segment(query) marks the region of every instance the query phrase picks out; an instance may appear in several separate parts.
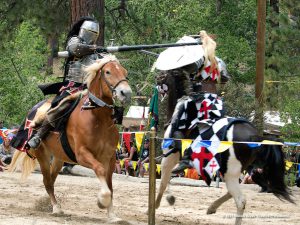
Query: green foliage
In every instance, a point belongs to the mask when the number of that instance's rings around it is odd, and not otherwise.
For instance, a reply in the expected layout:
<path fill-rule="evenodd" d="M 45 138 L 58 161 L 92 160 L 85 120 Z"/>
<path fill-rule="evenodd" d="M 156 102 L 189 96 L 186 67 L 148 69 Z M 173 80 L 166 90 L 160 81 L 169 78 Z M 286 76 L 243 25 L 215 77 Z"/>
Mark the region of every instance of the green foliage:
<path fill-rule="evenodd" d="M 233 80 L 228 82 L 224 85 L 225 86 L 220 88 L 224 94 L 220 94 L 224 97 L 224 104 L 226 111 L 226 115 L 228 116 L 240 118 L 250 119 L 253 115 L 253 110 L 255 106 L 254 85 L 248 85 L 241 83 L 240 83 Z"/>
<path fill-rule="evenodd" d="M 225 61 L 231 74 L 237 81 L 250 83 L 254 83 L 255 63 L 255 42 L 256 38 L 255 34 L 256 26 L 256 4 L 253 0 L 242 1 L 235 1 L 235 5 L 224 0 L 222 11 L 217 15 L 215 9 L 215 1 L 204 0 L 199 2 L 192 0 L 180 1 L 146 0 L 142 1 L 134 0 L 127 2 L 128 13 L 122 18 L 117 10 L 111 11 L 120 4 L 118 0 L 106 0 L 106 39 L 115 38 L 115 45 L 129 44 L 141 44 L 160 43 L 175 42 L 184 35 L 194 34 L 198 34 L 200 30 L 207 30 L 207 32 L 217 37 L 217 55 Z M 140 53 L 122 53 L 120 57 L 128 59 L 124 64 L 129 71 L 130 76 L 134 82 L 144 82 L 147 77 L 154 75 L 149 74 L 150 68 L 155 59 L 150 59 L 151 56 L 146 56 Z M 155 52 L 160 52 L 160 49 Z"/>
<path fill-rule="evenodd" d="M 288 0 L 284 1 L 280 1 L 279 8 L 279 13 L 271 12 L 270 11 L 268 19 L 270 22 L 268 28 L 266 59 L 267 68 L 266 71 L 266 80 L 272 81 L 266 84 L 265 92 L 268 108 L 279 110 L 283 119 L 286 124 L 282 130 L 283 136 L 286 139 L 292 141 L 299 141 L 300 135 L 299 113 L 300 109 L 300 98 L 299 94 L 300 72 L 299 64 L 300 60 L 300 13 L 300 2 L 296 0 Z"/>
<path fill-rule="evenodd" d="M 281 107 L 281 116 L 286 124 L 281 130 L 284 136 L 287 140 L 292 141 L 299 142 L 300 138 L 300 117 L 299 113 L 300 107 L 300 96 L 299 89 L 300 81 L 298 80 L 298 81 L 293 83 L 289 83 L 287 87 L 287 85 L 285 85 L 285 95 L 282 96 L 282 102 L 284 102 Z"/>
<path fill-rule="evenodd" d="M 1 101 L 0 110 L 0 118 L 6 121 L 6 125 L 19 124 L 21 123 L 25 116 L 27 111 L 35 104 L 42 99 L 42 94 L 38 90 L 37 85 L 45 81 L 41 75 L 46 60 L 47 50 L 44 40 L 39 29 L 37 29 L 27 22 L 25 22 L 16 30 L 15 39 L 4 44 L 5 49 L 0 59 L 1 68 L 0 69 L 0 103 Z M 13 63 L 15 64 L 16 68 L 14 68 Z"/>
<path fill-rule="evenodd" d="M 134 0 L 126 1 L 126 12 L 121 10 L 112 10 L 120 5 L 120 0 L 106 0 L 105 23 L 105 39 L 108 46 L 110 37 L 115 39 L 115 45 L 122 45 L 164 43 L 175 42 L 184 35 L 195 34 L 204 29 L 215 37 L 217 44 L 217 56 L 223 59 L 233 80 L 225 86 L 225 93 L 224 97 L 228 115 L 235 116 L 242 116 L 248 118 L 255 107 L 254 102 L 254 90 L 253 85 L 255 81 L 256 27 L 256 14 L 257 8 L 256 1 L 250 0 L 243 0 L 222 1 L 221 11 L 216 12 L 216 1 L 204 0 L 200 1 L 190 0 L 181 1 L 147 0 Z M 0 29 L 2 42 L 0 46 L 2 50 L 0 73 L 0 119 L 6 120 L 8 124 L 20 123 L 29 108 L 43 98 L 37 88 L 37 84 L 47 82 L 50 78 L 44 75 L 46 60 L 49 52 L 46 46 L 47 38 L 52 35 L 60 36 L 60 43 L 65 41 L 63 37 L 68 31 L 70 1 L 53 0 L 49 1 L 41 0 L 34 1 L 24 0 L 8 0 L 0 4 Z M 280 83 L 265 83 L 265 93 L 268 109 L 280 110 L 285 120 L 293 122 L 284 127 L 283 132 L 286 138 L 293 140 L 299 138 L 299 119 L 297 114 L 300 110 L 298 88 L 299 84 L 300 38 L 300 2 L 296 0 L 286 0 L 279 3 L 279 14 L 273 11 L 268 6 L 266 62 L 266 80 L 276 80 Z M 128 72 L 131 86 L 136 87 L 135 94 L 150 96 L 155 82 L 155 73 L 149 72 L 156 58 L 137 52 L 116 54 Z M 25 84 L 23 85 L 12 63 L 12 58 Z M 153 51 L 159 53 L 162 49 Z"/>

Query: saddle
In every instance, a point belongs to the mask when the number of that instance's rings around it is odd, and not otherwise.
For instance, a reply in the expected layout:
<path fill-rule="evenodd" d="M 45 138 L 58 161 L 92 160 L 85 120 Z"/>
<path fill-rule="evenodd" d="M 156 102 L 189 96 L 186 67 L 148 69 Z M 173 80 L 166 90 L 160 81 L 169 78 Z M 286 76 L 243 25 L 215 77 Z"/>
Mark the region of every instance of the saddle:
<path fill-rule="evenodd" d="M 82 97 L 83 92 L 79 92 L 68 96 L 61 100 L 59 104 L 55 108 L 51 108 L 51 102 L 53 101 L 53 97 L 47 100 L 44 100 L 35 105 L 29 112 L 26 117 L 19 129 L 16 135 L 11 142 L 11 146 L 22 152 L 27 152 L 30 148 L 27 143 L 30 138 L 37 132 L 38 127 L 42 124 L 44 120 L 52 121 L 52 114 L 60 107 L 60 114 L 59 119 L 55 119 L 56 121 L 51 125 L 55 125 L 53 130 L 62 134 L 60 137 L 64 139 L 65 127 L 70 115 L 77 105 Z M 67 146 L 68 141 L 62 140 L 62 143 L 66 143 Z M 67 152 L 66 154 L 74 161 Z M 68 147 L 63 146 L 66 150 Z"/>

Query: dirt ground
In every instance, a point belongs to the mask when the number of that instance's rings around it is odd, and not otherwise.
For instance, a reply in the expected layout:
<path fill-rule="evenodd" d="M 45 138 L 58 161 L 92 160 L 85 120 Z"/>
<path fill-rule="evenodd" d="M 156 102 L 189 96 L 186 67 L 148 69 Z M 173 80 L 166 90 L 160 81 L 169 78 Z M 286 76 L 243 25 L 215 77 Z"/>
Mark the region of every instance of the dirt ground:
<path fill-rule="evenodd" d="M 59 176 L 56 183 L 56 195 L 57 195 L 65 214 L 63 216 L 55 217 L 50 212 L 49 202 L 42 181 L 42 175 L 34 172 L 24 184 L 19 181 L 20 173 L 11 174 L 3 171 L 0 175 L 0 192 L 1 196 L 0 213 L 0 224 L 27 225 L 55 225 L 59 224 L 80 225 L 109 224 L 106 214 L 106 210 L 98 209 L 96 202 L 96 195 L 99 189 L 99 183 L 96 178 L 90 177 L 63 175 Z M 169 206 L 164 196 L 161 206 L 156 212 L 156 224 L 167 225 L 180 224 L 184 225 L 199 224 L 234 224 L 234 218 L 233 217 L 236 210 L 234 201 L 230 200 L 220 207 L 216 214 L 210 215 L 206 215 L 206 211 L 210 203 L 218 197 L 224 194 L 227 191 L 222 182 L 220 188 L 202 186 L 196 187 L 177 185 L 171 185 L 171 189 L 177 198 L 175 205 Z M 247 202 L 243 224 L 300 224 L 300 209 L 299 205 L 295 205 L 281 201 L 271 194 L 265 193 L 258 193 L 259 188 L 255 185 L 242 185 L 243 191 L 247 199 Z M 123 175 L 117 175 L 113 177 L 114 191 L 114 204 L 115 212 L 122 220 L 116 224 L 148 224 L 148 218 L 145 213 L 148 205 L 148 184 L 146 178 L 139 178 L 127 177 Z M 292 189 L 297 203 L 300 197 L 300 188 L 295 187 Z M 157 188 L 159 183 L 158 179 Z"/>

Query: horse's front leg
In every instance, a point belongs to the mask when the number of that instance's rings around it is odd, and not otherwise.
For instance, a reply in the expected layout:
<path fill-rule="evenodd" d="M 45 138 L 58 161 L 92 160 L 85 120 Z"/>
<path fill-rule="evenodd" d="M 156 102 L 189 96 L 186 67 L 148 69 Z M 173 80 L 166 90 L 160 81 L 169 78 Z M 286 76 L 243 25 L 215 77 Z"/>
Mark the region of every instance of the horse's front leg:
<path fill-rule="evenodd" d="M 112 192 L 109 187 L 107 183 L 107 172 L 102 163 L 99 162 L 93 155 L 89 150 L 84 147 L 83 147 L 81 148 L 80 148 L 76 155 L 77 160 L 79 164 L 83 166 L 91 169 L 94 170 L 94 171 L 100 182 L 101 189 L 98 195 L 98 206 L 101 208 L 108 208 L 112 203 Z"/>
<path fill-rule="evenodd" d="M 168 156 L 163 158 L 161 165 L 161 182 L 159 187 L 159 191 L 156 200 L 156 210 L 160 205 L 161 199 L 165 190 L 166 190 L 168 184 L 170 180 L 172 170 L 179 160 L 180 154 L 182 148 L 181 143 L 182 142 L 177 140 L 175 141 L 174 142 L 174 147 L 175 153 L 173 153 Z M 173 135 L 174 138 L 179 139 L 181 139 L 185 136 L 179 131 L 175 131 Z M 169 195 L 168 197 L 167 195 L 167 200 L 171 206 L 175 203 L 175 198 L 173 195 Z M 170 132 L 171 126 L 169 126 L 166 131 L 164 135 L 165 138 L 171 137 Z"/>
<path fill-rule="evenodd" d="M 109 170 L 107 172 L 107 183 L 109 188 L 111 192 L 111 196 L 113 196 L 112 178 L 114 170 L 115 170 L 116 161 L 116 157 L 114 154 L 113 157 L 111 159 L 109 166 Z M 122 220 L 116 216 L 113 209 L 113 201 L 111 201 L 111 204 L 107 207 L 108 217 L 112 220 L 109 222 L 116 222 Z"/>
<path fill-rule="evenodd" d="M 177 153 L 171 154 L 167 157 L 165 157 L 162 159 L 161 166 L 161 180 L 158 193 L 156 199 L 156 209 L 159 208 L 162 197 L 167 187 L 170 180 L 172 170 L 179 160 L 179 152 L 175 152 Z M 167 198 L 168 202 L 172 205 L 172 203 L 173 205 L 175 200 L 173 196 L 168 196 Z"/>

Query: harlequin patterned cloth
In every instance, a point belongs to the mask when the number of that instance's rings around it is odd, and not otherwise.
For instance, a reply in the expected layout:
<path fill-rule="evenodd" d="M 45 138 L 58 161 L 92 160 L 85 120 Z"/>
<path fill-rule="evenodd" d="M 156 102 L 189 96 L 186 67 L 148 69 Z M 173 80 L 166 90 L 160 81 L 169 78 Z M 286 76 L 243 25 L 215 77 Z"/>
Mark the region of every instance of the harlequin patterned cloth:
<path fill-rule="evenodd" d="M 234 122 L 239 120 L 237 119 L 228 117 L 224 117 L 224 109 L 222 100 L 215 94 L 210 93 L 206 93 L 192 96 L 184 96 L 183 98 L 179 99 L 174 111 L 170 125 L 170 133 L 164 138 L 173 138 L 174 131 L 188 129 L 196 131 L 197 137 L 186 150 L 189 152 L 194 165 L 198 173 L 207 184 L 210 185 L 212 177 L 220 167 L 219 154 L 217 150 L 221 140 L 225 140 L 225 136 L 228 128 Z M 171 141 L 164 140 L 163 145 L 163 153 L 167 154 L 173 146 Z"/>

